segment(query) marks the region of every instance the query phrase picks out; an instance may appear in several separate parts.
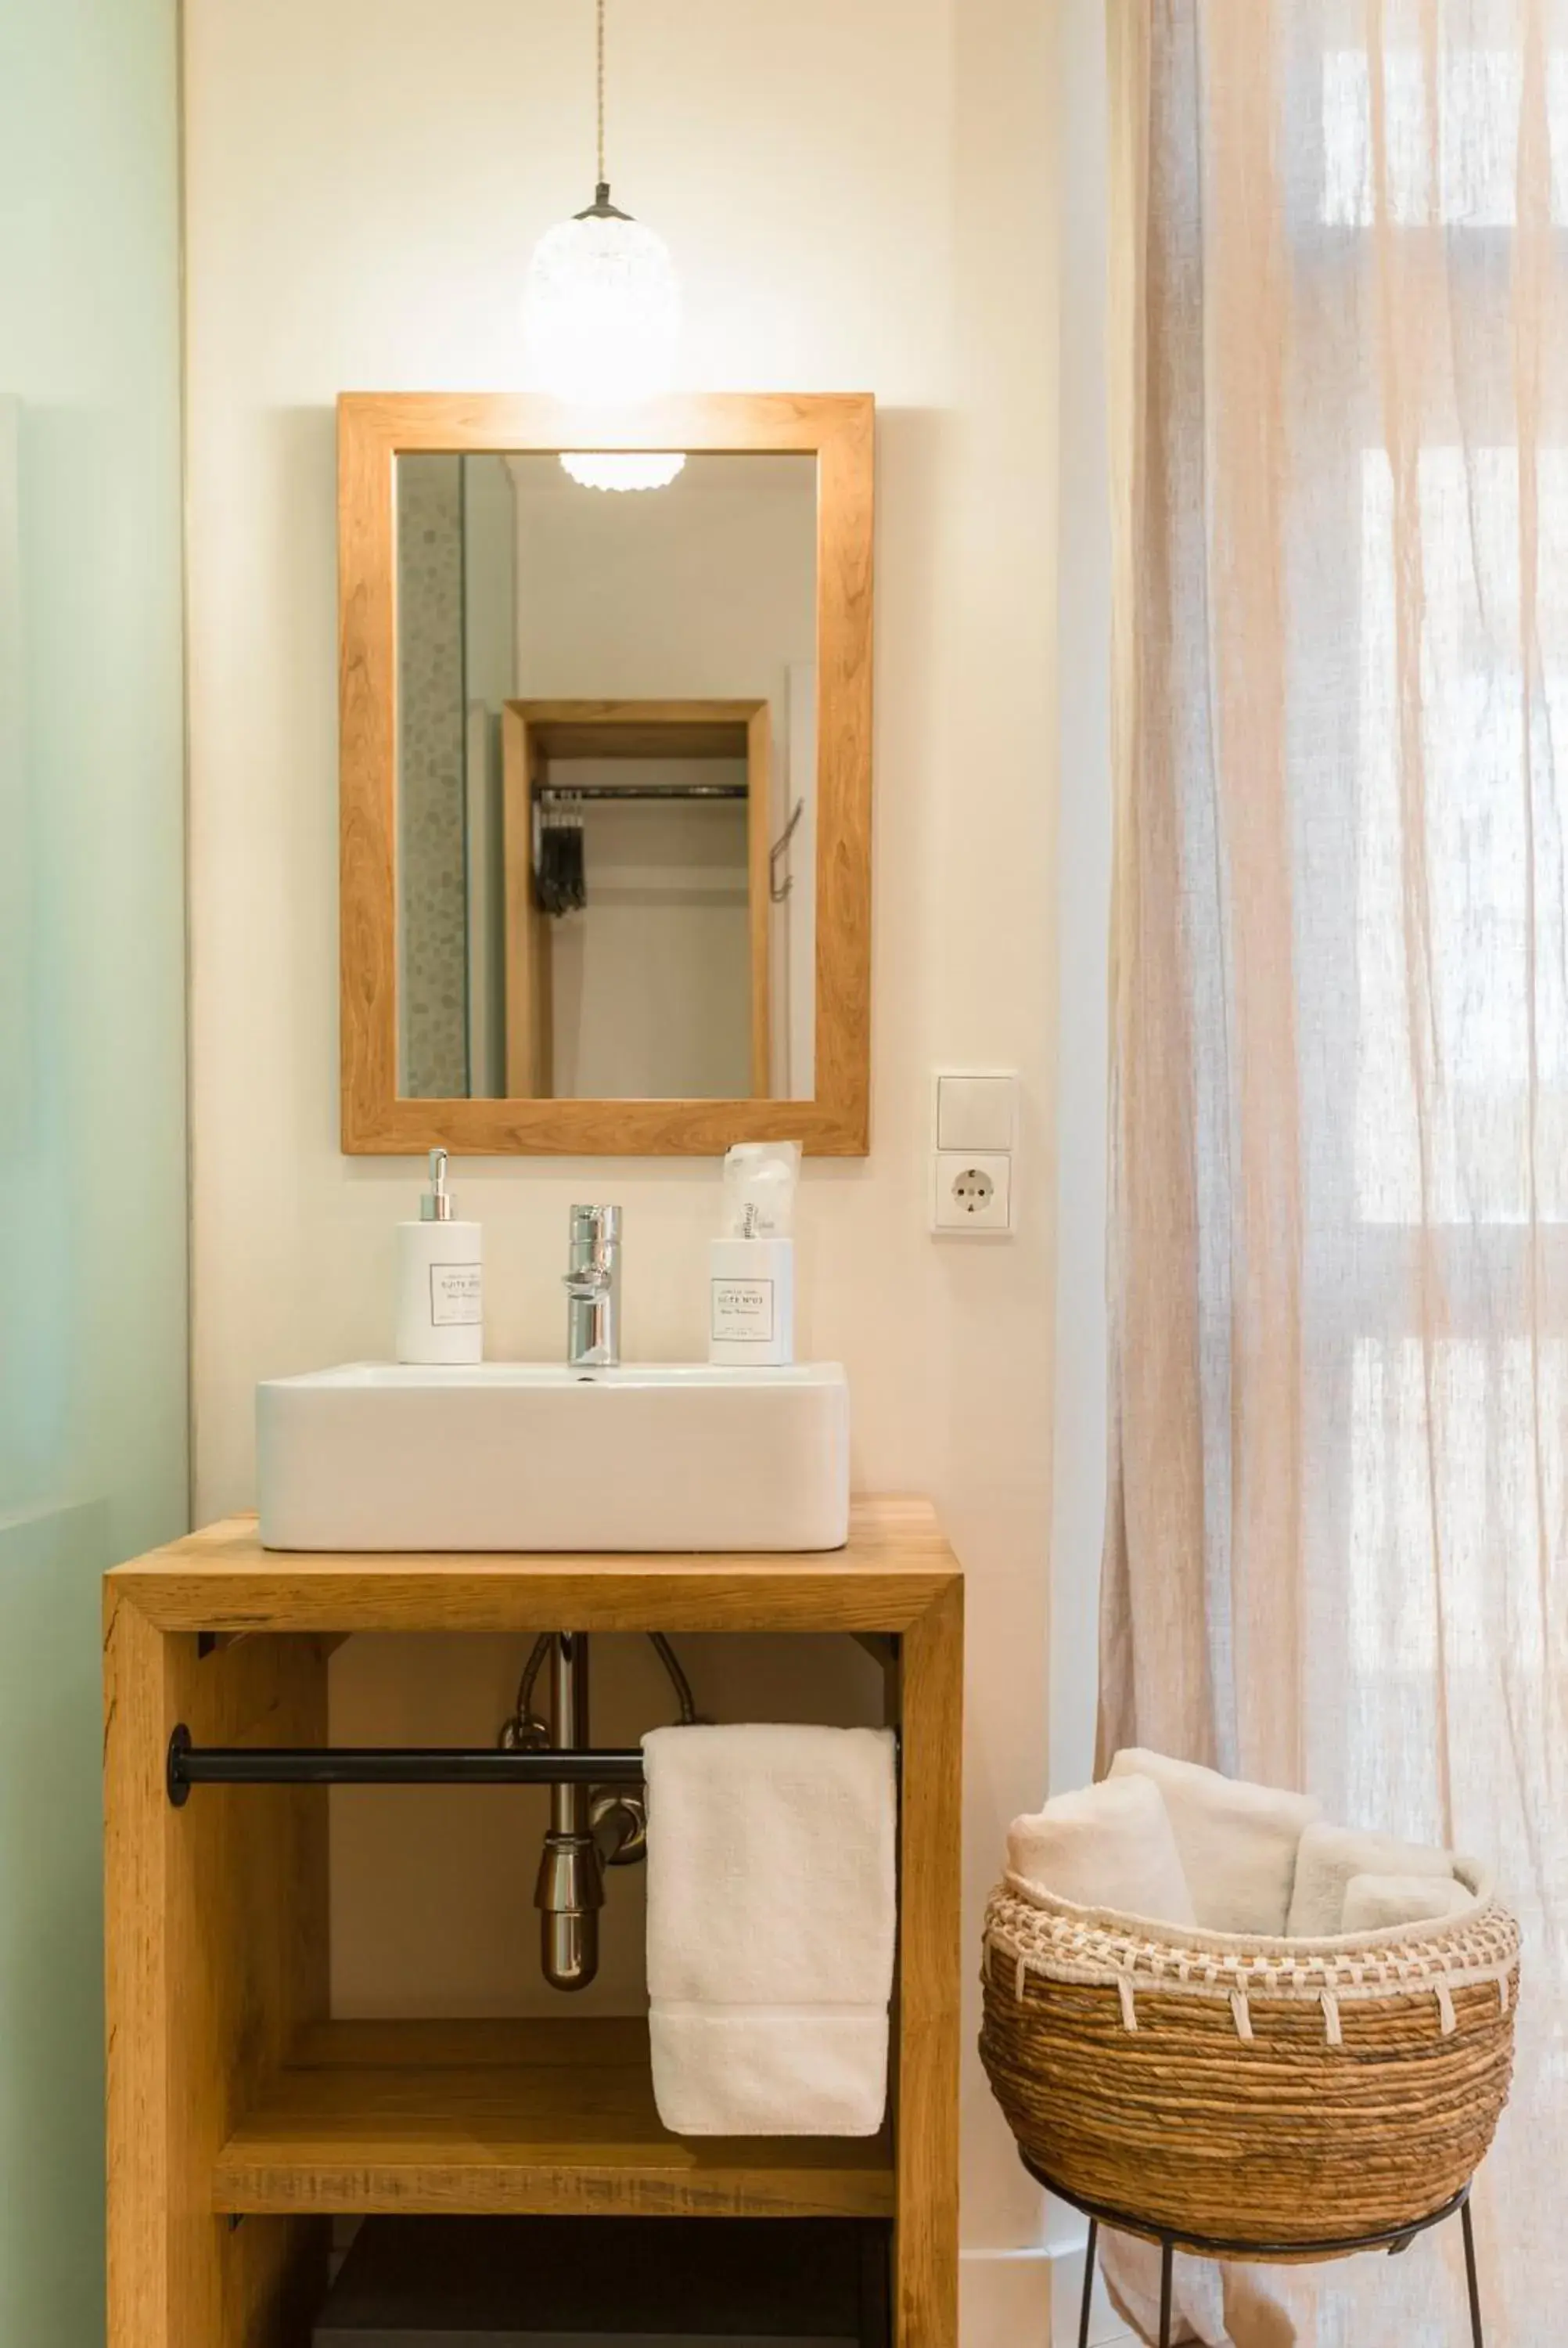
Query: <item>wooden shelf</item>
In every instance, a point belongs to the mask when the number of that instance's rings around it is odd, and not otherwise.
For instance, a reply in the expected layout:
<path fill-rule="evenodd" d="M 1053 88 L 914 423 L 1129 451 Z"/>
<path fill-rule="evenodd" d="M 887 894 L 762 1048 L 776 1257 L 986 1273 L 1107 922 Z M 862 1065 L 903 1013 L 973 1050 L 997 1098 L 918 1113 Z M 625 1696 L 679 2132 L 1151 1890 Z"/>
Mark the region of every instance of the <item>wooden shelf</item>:
<path fill-rule="evenodd" d="M 639 2018 L 554 2017 L 537 2021 L 333 2023 L 308 2029 L 283 2067 L 272 2075 L 216 2157 L 212 2206 L 229 2214 L 354 2212 L 891 2217 L 896 2200 L 889 2139 L 686 2139 L 664 2130 L 653 2105 L 646 2023 Z"/>

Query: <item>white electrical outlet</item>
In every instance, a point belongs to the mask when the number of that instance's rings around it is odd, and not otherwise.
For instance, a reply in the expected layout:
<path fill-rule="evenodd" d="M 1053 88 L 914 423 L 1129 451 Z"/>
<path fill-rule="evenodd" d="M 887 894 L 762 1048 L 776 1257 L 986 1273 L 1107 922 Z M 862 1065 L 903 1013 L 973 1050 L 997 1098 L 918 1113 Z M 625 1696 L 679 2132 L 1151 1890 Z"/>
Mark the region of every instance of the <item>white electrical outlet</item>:
<path fill-rule="evenodd" d="M 938 1150 L 934 1155 L 933 1230 L 939 1232 L 989 1235 L 1007 1234 L 1011 1229 L 1011 1158 L 1009 1153 Z"/>

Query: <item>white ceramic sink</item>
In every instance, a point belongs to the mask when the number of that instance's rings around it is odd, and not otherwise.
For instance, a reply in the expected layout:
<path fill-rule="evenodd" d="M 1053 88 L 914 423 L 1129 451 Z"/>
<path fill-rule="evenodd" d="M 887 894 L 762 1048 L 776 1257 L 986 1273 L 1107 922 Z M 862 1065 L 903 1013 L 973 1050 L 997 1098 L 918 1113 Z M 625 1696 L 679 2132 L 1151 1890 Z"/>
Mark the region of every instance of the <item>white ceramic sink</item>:
<path fill-rule="evenodd" d="M 770 1369 L 648 1365 L 584 1372 L 544 1365 L 493 1363 L 464 1369 L 358 1364 L 258 1385 L 258 1463 L 261 1541 L 270 1548 L 295 1550 L 769 1551 L 828 1550 L 844 1545 L 848 1525 L 848 1393 L 844 1369 L 835 1363 Z"/>

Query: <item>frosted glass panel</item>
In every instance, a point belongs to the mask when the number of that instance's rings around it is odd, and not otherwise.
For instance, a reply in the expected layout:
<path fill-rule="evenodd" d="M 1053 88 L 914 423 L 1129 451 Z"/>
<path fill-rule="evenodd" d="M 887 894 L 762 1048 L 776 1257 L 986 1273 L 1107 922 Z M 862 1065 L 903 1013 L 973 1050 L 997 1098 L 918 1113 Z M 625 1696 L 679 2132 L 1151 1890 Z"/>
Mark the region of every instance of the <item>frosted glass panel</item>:
<path fill-rule="evenodd" d="M 73 2348 L 103 2339 L 98 1574 L 107 1564 L 181 1528 L 186 1504 L 186 1346 L 176 10 L 173 0 L 0 0 L 0 2342 Z"/>

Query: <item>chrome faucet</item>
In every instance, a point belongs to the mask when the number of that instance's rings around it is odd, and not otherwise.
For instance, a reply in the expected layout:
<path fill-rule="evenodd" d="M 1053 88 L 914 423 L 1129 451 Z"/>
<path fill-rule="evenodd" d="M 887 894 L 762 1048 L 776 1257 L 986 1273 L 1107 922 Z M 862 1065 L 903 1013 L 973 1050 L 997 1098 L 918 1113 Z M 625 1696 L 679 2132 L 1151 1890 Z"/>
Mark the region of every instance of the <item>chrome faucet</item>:
<path fill-rule="evenodd" d="M 571 1209 L 569 1261 L 565 1281 L 569 1300 L 567 1365 L 573 1369 L 610 1368 L 619 1365 L 619 1341 L 620 1262 L 620 1210 L 619 1206 L 577 1205 Z"/>

